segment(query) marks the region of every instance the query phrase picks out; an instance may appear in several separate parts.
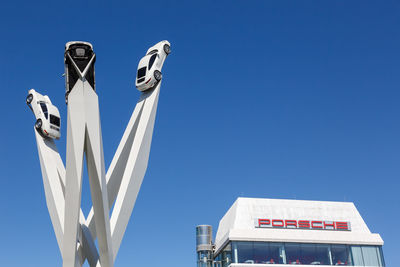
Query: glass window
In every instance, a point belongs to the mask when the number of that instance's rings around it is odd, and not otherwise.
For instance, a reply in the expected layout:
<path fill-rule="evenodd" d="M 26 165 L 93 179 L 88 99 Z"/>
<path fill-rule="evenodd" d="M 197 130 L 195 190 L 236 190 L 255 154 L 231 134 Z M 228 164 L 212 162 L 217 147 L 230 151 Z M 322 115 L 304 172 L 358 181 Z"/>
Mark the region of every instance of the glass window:
<path fill-rule="evenodd" d="M 329 254 L 330 249 L 329 245 L 317 244 L 300 244 L 292 243 L 294 244 L 287 243 L 285 245 L 286 259 L 286 263 L 291 264 L 299 264 L 322 265 L 331 265 Z"/>
<path fill-rule="evenodd" d="M 145 67 L 138 69 L 137 75 L 137 79 L 139 79 L 145 76 L 146 74 L 146 67 Z"/>
<path fill-rule="evenodd" d="M 197 266 L 200 267 L 211 267 L 212 265 L 211 257 L 211 253 L 208 251 L 202 251 L 198 252 L 198 259 Z"/>
<path fill-rule="evenodd" d="M 40 105 L 42 110 L 44 114 L 46 119 L 48 119 L 48 111 L 47 107 L 45 103 L 41 102 Z"/>
<path fill-rule="evenodd" d="M 55 125 L 59 127 L 60 127 L 60 118 L 51 114 L 50 115 L 50 123 Z"/>
<path fill-rule="evenodd" d="M 312 265 L 355 266 L 378 267 L 385 266 L 381 246 L 352 246 L 337 244 L 318 244 L 296 243 L 253 242 L 230 242 L 218 256 L 215 261 L 217 265 L 214 267 L 227 267 L 232 263 L 263 264 L 284 264 L 297 265 L 295 264 Z"/>
<path fill-rule="evenodd" d="M 219 255 L 215 257 L 214 260 L 214 267 L 222 267 L 221 262 L 221 254 L 217 254 Z"/>
<path fill-rule="evenodd" d="M 315 263 L 311 262 L 311 264 L 316 264 L 317 266 L 319 262 L 320 265 L 331 265 L 330 258 L 329 253 L 330 255 L 330 249 L 329 245 L 318 244 L 316 245 L 315 256 Z"/>
<path fill-rule="evenodd" d="M 303 264 L 311 264 L 312 262 L 316 262 L 315 257 L 316 256 L 315 251 L 315 245 L 313 244 L 302 244 L 301 247 L 301 255 L 300 262 Z"/>
<path fill-rule="evenodd" d="M 221 257 L 222 267 L 228 267 L 232 262 L 232 257 L 231 244 L 228 244 L 224 249 L 221 254 Z"/>
<path fill-rule="evenodd" d="M 365 266 L 380 266 L 378 258 L 378 252 L 377 247 L 373 246 L 362 246 L 361 248 Z"/>
<path fill-rule="evenodd" d="M 352 265 L 351 262 L 350 252 L 349 251 L 347 246 L 345 245 L 332 245 L 331 248 L 332 261 L 333 265 L 344 265 L 342 266 Z"/>
<path fill-rule="evenodd" d="M 286 263 L 291 264 L 302 264 L 301 260 L 300 262 L 301 256 L 301 252 L 300 254 L 301 249 L 300 244 L 292 243 L 289 243 L 285 244 L 286 259 Z"/>
<path fill-rule="evenodd" d="M 47 108 L 46 104 L 42 102 L 40 102 L 40 105 L 43 112 L 47 112 L 48 111 Z"/>
<path fill-rule="evenodd" d="M 150 55 L 158 52 L 158 50 L 156 49 L 151 51 L 147 54 Z"/>
<path fill-rule="evenodd" d="M 253 257 L 254 263 L 269 264 L 274 264 L 283 263 L 283 244 L 277 243 L 258 242 L 254 242 L 253 249 L 254 247 L 254 253 Z"/>
<path fill-rule="evenodd" d="M 237 242 L 237 251 L 238 263 L 254 263 L 253 250 L 253 242 Z"/>
<path fill-rule="evenodd" d="M 155 54 L 151 56 L 149 61 L 148 70 L 150 70 L 153 64 L 154 63 L 157 56 L 157 54 Z"/>
<path fill-rule="evenodd" d="M 380 266 L 385 266 L 383 254 L 382 248 L 380 245 L 378 248 L 378 257 L 380 264 Z"/>
<path fill-rule="evenodd" d="M 254 245 L 254 263 L 264 263 L 268 260 L 267 259 L 269 252 L 269 247 L 268 243 L 264 242 L 255 242 Z"/>
<path fill-rule="evenodd" d="M 351 251 L 354 265 L 357 266 L 364 266 L 363 256 L 362 254 L 361 247 L 359 246 L 351 246 Z"/>
<path fill-rule="evenodd" d="M 269 249 L 267 259 L 267 263 L 272 264 L 279 264 L 277 263 L 283 264 L 284 262 L 284 248 L 282 243 L 269 243 Z"/>
<path fill-rule="evenodd" d="M 215 266 L 213 267 L 228 267 L 232 262 L 232 254 L 231 243 L 228 243 L 222 251 L 215 257 L 214 262 Z"/>

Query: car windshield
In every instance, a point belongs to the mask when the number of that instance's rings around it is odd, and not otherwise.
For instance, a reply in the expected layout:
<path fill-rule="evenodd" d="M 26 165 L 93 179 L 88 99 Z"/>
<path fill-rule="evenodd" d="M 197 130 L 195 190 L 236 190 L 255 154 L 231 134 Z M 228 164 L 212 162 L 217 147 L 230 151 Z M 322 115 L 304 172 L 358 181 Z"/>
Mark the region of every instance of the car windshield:
<path fill-rule="evenodd" d="M 50 123 L 59 127 L 60 127 L 60 118 L 51 114 L 50 115 Z"/>
<path fill-rule="evenodd" d="M 48 112 L 46 104 L 44 102 L 40 102 L 40 105 L 42 110 L 44 114 L 46 119 L 48 119 Z"/>
<path fill-rule="evenodd" d="M 146 72 L 146 67 L 145 67 L 138 69 L 137 75 L 137 79 L 139 79 L 145 76 Z"/>
<path fill-rule="evenodd" d="M 148 70 L 150 70 L 155 61 L 155 60 L 157 56 L 157 54 L 155 54 L 151 56 L 149 62 Z"/>

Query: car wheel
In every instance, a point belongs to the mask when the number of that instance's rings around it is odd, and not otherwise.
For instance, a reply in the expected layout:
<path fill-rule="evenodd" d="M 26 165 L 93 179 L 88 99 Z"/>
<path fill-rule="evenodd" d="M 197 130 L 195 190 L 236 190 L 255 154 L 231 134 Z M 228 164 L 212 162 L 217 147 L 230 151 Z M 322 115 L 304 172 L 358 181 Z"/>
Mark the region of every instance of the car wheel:
<path fill-rule="evenodd" d="M 156 70 L 154 72 L 154 78 L 158 81 L 160 81 L 162 78 L 162 73 L 160 71 Z"/>
<path fill-rule="evenodd" d="M 42 120 L 41 119 L 37 119 L 36 124 L 35 122 L 35 127 L 38 131 L 39 130 L 42 128 Z"/>
<path fill-rule="evenodd" d="M 168 44 L 164 44 L 163 48 L 165 53 L 168 55 L 169 53 L 170 55 L 171 50 L 169 45 Z"/>
<path fill-rule="evenodd" d="M 33 99 L 33 95 L 31 94 L 29 94 L 26 98 L 26 102 L 28 105 L 31 104 L 31 103 Z"/>

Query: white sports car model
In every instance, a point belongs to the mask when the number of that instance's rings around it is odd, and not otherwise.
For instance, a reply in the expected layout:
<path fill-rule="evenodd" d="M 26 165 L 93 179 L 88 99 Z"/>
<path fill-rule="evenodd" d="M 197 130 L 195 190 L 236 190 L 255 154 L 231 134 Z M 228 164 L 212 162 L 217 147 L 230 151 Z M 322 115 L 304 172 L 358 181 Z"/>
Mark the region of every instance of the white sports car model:
<path fill-rule="evenodd" d="M 77 81 L 83 74 L 85 78 L 89 83 L 94 91 L 95 89 L 95 74 L 94 65 L 96 58 L 95 54 L 93 51 L 93 47 L 90 43 L 81 41 L 72 41 L 65 44 L 65 52 L 64 59 L 65 67 L 66 95 L 65 93 L 66 100 L 66 104 L 68 99 L 68 95 L 75 85 Z"/>
<path fill-rule="evenodd" d="M 171 51 L 169 42 L 165 40 L 158 43 L 152 47 L 148 49 L 146 54 L 140 61 L 138 67 L 136 81 L 136 86 L 139 91 L 145 91 L 151 88 L 162 79 L 162 75 L 161 70 L 165 60 L 168 55 Z"/>
<path fill-rule="evenodd" d="M 36 118 L 35 128 L 42 136 L 47 137 L 58 139 L 60 138 L 60 115 L 57 107 L 53 105 L 47 95 L 44 96 L 37 92 L 33 89 L 28 91 L 28 95 L 26 98 L 26 102 L 31 110 L 32 110 Z"/>

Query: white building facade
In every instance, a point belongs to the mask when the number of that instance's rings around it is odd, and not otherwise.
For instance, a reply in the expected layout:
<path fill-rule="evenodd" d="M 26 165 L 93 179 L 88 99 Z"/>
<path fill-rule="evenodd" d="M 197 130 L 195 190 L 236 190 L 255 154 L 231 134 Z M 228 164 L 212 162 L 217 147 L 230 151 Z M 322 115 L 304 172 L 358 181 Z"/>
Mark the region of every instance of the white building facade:
<path fill-rule="evenodd" d="M 247 267 L 256 265 L 261 267 L 273 264 L 278 267 L 290 265 L 305 266 L 385 266 L 382 250 L 383 241 L 379 234 L 371 233 L 353 203 L 344 202 L 311 201 L 271 199 L 238 198 L 232 206 L 220 221 L 213 247 L 211 259 L 206 260 L 206 251 L 200 251 L 204 245 L 198 245 L 198 267 L 212 266 L 217 267 Z"/>

